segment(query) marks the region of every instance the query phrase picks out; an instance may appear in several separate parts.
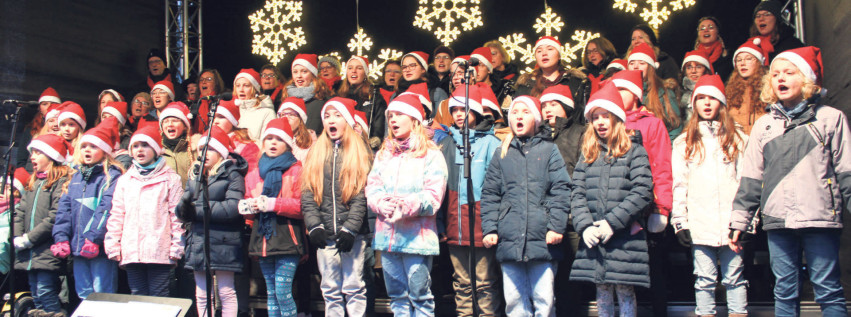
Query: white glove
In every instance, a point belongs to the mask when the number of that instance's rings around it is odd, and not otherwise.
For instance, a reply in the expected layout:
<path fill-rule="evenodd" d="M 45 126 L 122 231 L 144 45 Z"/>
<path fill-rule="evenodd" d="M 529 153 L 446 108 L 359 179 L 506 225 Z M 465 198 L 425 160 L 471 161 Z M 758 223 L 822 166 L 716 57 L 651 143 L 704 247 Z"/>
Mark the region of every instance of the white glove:
<path fill-rule="evenodd" d="M 600 220 L 593 223 L 598 229 L 600 236 L 600 243 L 603 244 L 607 243 L 612 237 L 614 233 L 613 230 L 606 220 Z"/>
<path fill-rule="evenodd" d="M 27 234 L 22 235 L 24 236 L 18 237 L 13 238 L 13 242 L 15 249 L 19 251 L 31 248 L 33 245 L 28 238 Z"/>
<path fill-rule="evenodd" d="M 595 226 L 588 226 L 582 234 L 583 241 L 589 249 L 595 247 L 600 241 L 600 236 L 599 227 Z"/>
<path fill-rule="evenodd" d="M 649 231 L 653 233 L 659 233 L 664 231 L 668 223 L 668 217 L 657 213 L 652 213 L 649 217 L 647 225 Z"/>
<path fill-rule="evenodd" d="M 257 210 L 252 207 L 253 202 L 253 198 L 248 198 L 250 199 L 244 199 L 239 201 L 238 206 L 238 212 L 242 215 L 251 215 L 257 213 Z"/>
<path fill-rule="evenodd" d="M 266 196 L 260 195 L 262 196 L 257 197 L 253 204 L 255 204 L 254 209 L 260 212 L 273 212 L 276 202 L 276 198 L 271 198 Z"/>

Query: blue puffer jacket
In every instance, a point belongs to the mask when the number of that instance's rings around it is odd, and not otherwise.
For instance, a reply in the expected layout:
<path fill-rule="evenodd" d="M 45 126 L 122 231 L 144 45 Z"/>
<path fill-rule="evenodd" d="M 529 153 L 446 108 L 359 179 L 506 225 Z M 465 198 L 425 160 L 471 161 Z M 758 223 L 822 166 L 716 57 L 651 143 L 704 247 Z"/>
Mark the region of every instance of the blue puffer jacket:
<path fill-rule="evenodd" d="M 552 231 L 562 234 L 566 231 L 570 207 L 571 181 L 567 173 L 563 159 L 557 147 L 551 142 L 545 140 L 540 134 L 524 141 L 514 138 L 503 158 L 500 147 L 496 149 L 486 174 L 482 195 L 481 209 L 482 219 L 482 230 L 485 235 L 495 233 L 499 238 L 496 252 L 497 260 L 501 262 L 515 261 L 520 262 L 561 260 L 561 245 L 546 245 L 546 232 Z"/>
<path fill-rule="evenodd" d="M 634 224 L 641 219 L 641 212 L 653 199 L 653 186 L 648 157 L 644 147 L 633 140 L 632 146 L 625 155 L 615 159 L 604 159 L 599 157 L 591 164 L 585 163 L 583 154 L 573 174 L 575 185 L 571 200 L 574 227 L 580 235 L 596 221 L 601 220 L 607 221 L 615 233 L 608 242 L 590 249 L 581 242 L 570 272 L 570 279 L 595 283 L 622 284 L 646 287 L 650 287 L 648 249 L 645 239 L 645 229 L 633 234 L 631 230 Z M 601 157 L 609 151 L 604 143 L 601 147 Z"/>
<path fill-rule="evenodd" d="M 110 166 L 107 175 L 101 165 L 93 167 L 90 175 L 85 180 L 82 173 L 78 171 L 73 174 L 66 193 L 62 195 L 59 201 L 55 222 L 52 233 L 55 243 L 69 241 L 73 256 L 79 256 L 86 239 L 99 245 L 100 255 L 104 255 L 103 242 L 107 230 L 106 225 L 112 205 L 113 191 L 122 172 L 116 166 Z"/>

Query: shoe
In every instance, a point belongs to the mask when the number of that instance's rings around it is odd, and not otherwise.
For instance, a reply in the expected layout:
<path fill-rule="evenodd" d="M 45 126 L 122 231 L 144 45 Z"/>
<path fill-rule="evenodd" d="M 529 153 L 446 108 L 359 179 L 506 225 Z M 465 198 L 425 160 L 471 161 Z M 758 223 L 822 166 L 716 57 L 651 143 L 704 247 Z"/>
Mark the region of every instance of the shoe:
<path fill-rule="evenodd" d="M 27 316 L 30 317 L 40 317 L 41 314 L 45 312 L 44 311 L 40 309 L 32 309 L 27 312 Z"/>
<path fill-rule="evenodd" d="M 749 315 L 746 313 L 731 313 L 730 312 L 729 317 L 746 317 Z"/>

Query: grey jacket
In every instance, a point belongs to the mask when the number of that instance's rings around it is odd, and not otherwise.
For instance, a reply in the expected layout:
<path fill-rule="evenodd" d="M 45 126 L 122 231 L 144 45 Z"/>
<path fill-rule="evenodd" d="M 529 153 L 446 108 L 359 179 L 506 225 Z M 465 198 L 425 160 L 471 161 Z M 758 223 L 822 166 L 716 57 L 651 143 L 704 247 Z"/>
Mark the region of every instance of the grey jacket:
<path fill-rule="evenodd" d="M 62 188 L 68 179 L 64 176 L 46 190 L 43 188 L 45 180 L 36 180 L 32 191 L 23 191 L 21 201 L 16 207 L 14 219 L 15 225 L 13 234 L 16 238 L 27 234 L 28 238 L 33 245 L 31 248 L 18 251 L 14 268 L 18 270 L 42 270 L 55 271 L 59 270 L 61 261 L 52 254 L 50 247 L 54 242 L 52 231 L 55 221 L 59 201 L 62 194 Z"/>
<path fill-rule="evenodd" d="M 346 203 L 342 202 L 342 190 L 339 180 L 344 149 L 335 143 L 333 152 L 325 161 L 323 175 L 323 193 L 321 206 L 316 204 L 314 193 L 309 190 L 303 190 L 301 196 L 301 209 L 304 216 L 304 222 L 308 231 L 321 227 L 328 233 L 329 237 L 335 237 L 343 228 L 353 234 L 364 234 L 369 233 L 369 227 L 366 221 L 367 207 L 365 194 L 363 189 Z"/>

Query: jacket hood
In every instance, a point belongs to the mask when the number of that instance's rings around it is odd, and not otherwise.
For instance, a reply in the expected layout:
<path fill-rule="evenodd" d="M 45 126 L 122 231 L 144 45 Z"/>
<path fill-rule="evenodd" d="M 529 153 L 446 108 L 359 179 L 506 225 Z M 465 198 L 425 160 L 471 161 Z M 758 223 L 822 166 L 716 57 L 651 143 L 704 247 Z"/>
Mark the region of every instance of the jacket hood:
<path fill-rule="evenodd" d="M 626 111 L 627 119 L 629 121 L 634 121 L 647 117 L 655 117 L 653 114 L 648 111 L 647 111 L 645 107 L 641 106 L 638 110 L 628 111 Z"/>

